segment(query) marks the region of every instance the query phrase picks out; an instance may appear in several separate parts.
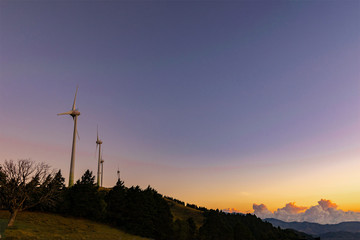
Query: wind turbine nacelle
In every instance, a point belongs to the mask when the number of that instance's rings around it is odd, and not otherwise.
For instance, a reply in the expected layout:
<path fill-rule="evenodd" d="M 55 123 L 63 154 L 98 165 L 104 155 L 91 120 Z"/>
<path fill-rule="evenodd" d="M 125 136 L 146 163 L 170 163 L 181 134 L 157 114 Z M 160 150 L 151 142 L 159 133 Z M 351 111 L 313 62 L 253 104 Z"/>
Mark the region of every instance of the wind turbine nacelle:
<path fill-rule="evenodd" d="M 79 116 L 80 114 L 81 113 L 77 110 L 73 110 L 75 111 L 71 111 L 73 112 L 70 114 L 72 117 Z"/>
<path fill-rule="evenodd" d="M 104 143 L 100 140 L 97 140 L 96 143 L 97 144 L 101 144 Z"/>

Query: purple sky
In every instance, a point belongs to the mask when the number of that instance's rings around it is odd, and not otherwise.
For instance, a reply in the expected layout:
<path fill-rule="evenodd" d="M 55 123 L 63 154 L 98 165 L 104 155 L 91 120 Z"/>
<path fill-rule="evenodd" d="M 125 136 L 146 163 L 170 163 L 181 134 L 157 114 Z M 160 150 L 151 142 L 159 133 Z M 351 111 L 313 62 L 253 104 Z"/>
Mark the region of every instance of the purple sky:
<path fill-rule="evenodd" d="M 98 124 L 104 150 L 105 185 L 112 186 L 116 180 L 116 169 L 120 166 L 126 185 L 139 185 L 144 187 L 150 184 L 164 194 L 209 207 L 237 207 L 246 210 L 261 196 L 272 204 L 298 200 L 300 192 L 277 200 L 268 196 L 265 184 L 275 185 L 287 179 L 312 175 L 326 179 L 331 177 L 332 168 L 360 168 L 360 135 L 360 80 L 360 1 L 184 1 L 76 1 L 1 1 L 0 7 L 0 160 L 24 158 L 49 162 L 53 167 L 62 169 L 64 176 L 68 178 L 73 124 L 71 117 L 55 115 L 71 109 L 76 86 L 79 85 L 77 106 L 81 114 L 78 121 L 78 128 L 81 139 L 77 147 L 75 179 L 79 178 L 87 168 L 96 172 L 97 163 L 95 157 L 96 124 Z M 360 192 L 349 190 L 348 198 L 340 194 L 344 186 L 360 185 L 360 180 L 344 178 L 338 192 L 327 191 L 320 181 L 321 194 L 310 187 L 301 190 L 302 195 L 313 202 L 323 197 L 335 200 L 339 205 L 352 206 L 346 199 L 360 198 Z M 279 185 L 271 194 L 286 193 L 286 186 Z M 212 196 L 221 194 L 225 195 L 223 200 Z M 344 170 L 341 174 L 350 174 Z"/>

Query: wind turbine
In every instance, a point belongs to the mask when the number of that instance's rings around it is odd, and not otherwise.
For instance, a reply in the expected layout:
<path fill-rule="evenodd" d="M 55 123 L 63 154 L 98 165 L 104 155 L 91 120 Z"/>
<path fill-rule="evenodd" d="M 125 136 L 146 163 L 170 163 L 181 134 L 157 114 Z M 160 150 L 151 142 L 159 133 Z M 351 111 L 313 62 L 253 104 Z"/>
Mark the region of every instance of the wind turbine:
<path fill-rule="evenodd" d="M 77 118 L 80 114 L 80 112 L 75 107 L 76 99 L 78 88 L 78 86 L 77 86 L 74 100 L 72 108 L 72 110 L 67 112 L 56 114 L 59 115 L 71 115 L 74 121 L 74 128 L 73 137 L 72 150 L 70 167 L 69 180 L 69 185 L 67 186 L 72 187 L 74 184 L 74 176 L 75 158 L 75 152 L 76 140 L 76 136 L 77 134 L 80 140 L 80 138 L 77 131 Z"/>
<path fill-rule="evenodd" d="M 119 165 L 118 168 L 117 172 L 118 180 L 119 182 L 120 180 L 120 174 Z"/>
<path fill-rule="evenodd" d="M 97 143 L 96 147 L 100 146 L 99 147 L 98 162 L 97 180 L 97 185 L 100 186 L 100 172 L 101 156 L 101 145 L 103 142 L 99 139 L 98 132 L 98 127 L 97 129 L 97 138 L 96 145 Z"/>

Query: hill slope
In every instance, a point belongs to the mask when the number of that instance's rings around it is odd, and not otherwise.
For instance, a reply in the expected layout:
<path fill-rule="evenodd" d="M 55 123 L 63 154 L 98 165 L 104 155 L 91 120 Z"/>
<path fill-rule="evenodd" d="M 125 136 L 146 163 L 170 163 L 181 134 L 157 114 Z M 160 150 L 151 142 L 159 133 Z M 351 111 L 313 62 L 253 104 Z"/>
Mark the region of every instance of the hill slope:
<path fill-rule="evenodd" d="M 27 240 L 54 240 L 79 240 L 88 239 L 97 240 L 95 239 L 104 240 L 116 239 L 129 240 L 135 240 L 148 239 L 126 233 L 120 230 L 107 225 L 94 222 L 89 220 L 70 217 L 65 217 L 60 215 L 40 212 L 20 212 L 15 223 L 15 226 L 7 229 L 5 233 L 6 235 L 6 240 L 18 240 L 22 239 Z M 205 223 L 207 227 L 213 221 L 206 218 L 205 219 L 204 212 L 191 208 L 187 207 L 172 201 L 166 200 L 170 207 L 171 212 L 174 217 L 174 221 L 177 219 L 185 221 L 190 218 L 192 218 L 198 230 Z M 232 221 L 236 221 L 241 220 L 238 218 L 244 218 L 244 224 L 247 225 L 250 221 L 258 227 L 271 229 L 265 225 L 266 224 L 254 217 L 244 215 L 243 217 L 234 215 L 228 215 L 213 211 L 209 211 L 206 215 L 213 215 L 211 219 L 225 220 L 224 225 L 230 224 L 226 228 L 231 227 Z M 8 219 L 9 215 L 8 211 L 0 211 L 0 219 Z M 209 227 L 213 230 L 218 227 L 218 223 Z M 305 236 L 300 239 L 312 239 L 312 238 Z M 206 226 L 204 231 L 206 231 Z M 301 238 L 293 238 L 297 239 Z"/>
<path fill-rule="evenodd" d="M 223 213 L 212 210 L 203 211 L 182 205 L 172 200 L 164 198 L 169 204 L 172 215 L 174 216 L 174 221 L 178 219 L 184 221 L 186 221 L 189 217 L 193 219 L 197 229 L 200 230 L 200 234 L 199 239 L 253 239 L 303 239 L 301 240 L 310 239 L 314 239 L 309 235 L 292 230 L 279 232 L 279 230 L 273 228 L 271 224 L 263 222 L 263 221 L 252 215 L 230 214 Z M 231 232 L 227 237 L 224 230 L 234 231 L 234 237 Z M 232 226 L 235 222 L 236 227 Z M 242 220 L 244 225 L 241 225 Z M 202 230 L 199 228 L 202 227 Z"/>
<path fill-rule="evenodd" d="M 310 234 L 314 236 L 319 236 L 323 240 L 360 240 L 360 222 L 344 222 L 337 224 L 322 224 L 306 222 L 285 222 L 277 219 L 269 218 L 264 221 L 270 222 L 273 226 L 278 227 L 285 229 L 293 229 Z"/>
<path fill-rule="evenodd" d="M 300 231 L 310 234 L 314 235 L 318 235 L 330 232 L 337 232 L 341 231 L 346 232 L 354 232 L 352 233 L 360 232 L 360 222 L 344 222 L 337 224 L 322 224 L 307 222 L 285 222 L 277 219 L 269 218 L 264 220 L 272 223 L 275 227 L 288 228 L 294 229 Z"/>
<path fill-rule="evenodd" d="M 174 219 L 174 222 L 177 218 L 178 219 L 186 221 L 189 218 L 193 218 L 194 221 L 198 229 L 203 225 L 204 221 L 204 217 L 203 212 L 202 212 L 199 210 L 191 208 L 185 206 L 175 202 L 168 199 L 165 199 L 168 203 L 170 207 L 171 213 L 173 215 Z"/>
<path fill-rule="evenodd" d="M 97 223 L 89 220 L 70 217 L 64 217 L 59 215 L 39 212 L 20 212 L 15 223 L 15 227 L 7 228 L 5 234 L 7 240 L 50 240 L 54 239 L 59 240 L 83 240 L 88 239 L 97 240 L 113 240 L 117 239 L 126 240 L 144 240 L 149 239 L 128 234 L 122 231 L 104 224 Z M 6 211 L 0 211 L 0 219 L 7 219 L 10 214 Z"/>

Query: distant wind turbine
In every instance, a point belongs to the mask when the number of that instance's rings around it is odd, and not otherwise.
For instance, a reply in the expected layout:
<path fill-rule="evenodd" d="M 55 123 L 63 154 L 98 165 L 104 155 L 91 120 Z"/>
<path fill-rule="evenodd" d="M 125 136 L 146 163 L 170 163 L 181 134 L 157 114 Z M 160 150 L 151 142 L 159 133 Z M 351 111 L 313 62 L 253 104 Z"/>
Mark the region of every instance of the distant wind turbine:
<path fill-rule="evenodd" d="M 76 99 L 78 88 L 78 86 L 77 86 L 74 100 L 72 108 L 72 110 L 67 112 L 56 114 L 59 115 L 69 115 L 73 117 L 74 123 L 73 141 L 72 146 L 72 150 L 70 167 L 69 180 L 69 187 L 73 186 L 74 184 L 74 176 L 75 158 L 75 151 L 76 139 L 76 135 L 80 138 L 78 133 L 77 130 L 77 118 L 80 114 L 80 112 L 75 107 Z"/>
<path fill-rule="evenodd" d="M 118 168 L 117 172 L 118 180 L 119 182 L 120 180 L 120 174 L 119 165 Z"/>
<path fill-rule="evenodd" d="M 100 186 L 100 172 L 101 156 L 101 144 L 103 143 L 99 138 L 98 131 L 98 127 L 97 130 L 97 134 L 96 149 L 99 146 L 98 162 L 97 178 L 97 185 Z"/>

